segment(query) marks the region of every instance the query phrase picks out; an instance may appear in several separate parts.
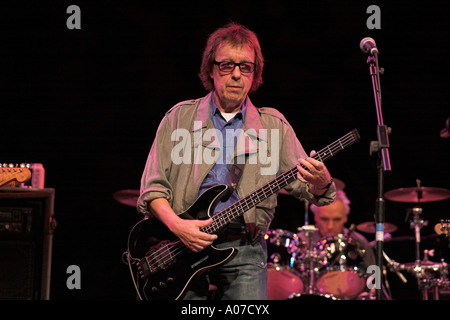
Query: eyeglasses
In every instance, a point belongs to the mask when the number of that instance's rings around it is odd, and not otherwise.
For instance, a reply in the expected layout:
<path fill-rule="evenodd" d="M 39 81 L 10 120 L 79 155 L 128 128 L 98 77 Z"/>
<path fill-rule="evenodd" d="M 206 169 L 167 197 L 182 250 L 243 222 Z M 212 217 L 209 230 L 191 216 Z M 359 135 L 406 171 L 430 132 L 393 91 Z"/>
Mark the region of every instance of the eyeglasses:
<path fill-rule="evenodd" d="M 238 66 L 241 72 L 244 73 L 250 73 L 254 72 L 256 64 L 254 63 L 249 62 L 245 62 L 237 63 L 229 61 L 224 61 L 220 62 L 214 61 L 213 63 L 218 66 L 219 70 L 223 72 L 229 73 L 233 72 L 236 66 Z"/>

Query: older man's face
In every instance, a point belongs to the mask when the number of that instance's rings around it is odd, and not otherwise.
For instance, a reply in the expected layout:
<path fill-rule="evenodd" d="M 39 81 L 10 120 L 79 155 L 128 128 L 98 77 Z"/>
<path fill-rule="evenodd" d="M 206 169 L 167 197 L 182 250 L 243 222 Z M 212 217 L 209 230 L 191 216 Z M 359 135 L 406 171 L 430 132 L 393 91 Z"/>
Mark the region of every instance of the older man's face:
<path fill-rule="evenodd" d="M 214 66 L 210 75 L 214 82 L 215 93 L 214 94 L 215 100 L 218 107 L 222 112 L 233 112 L 238 110 L 242 105 L 252 85 L 254 73 L 242 73 L 237 65 L 231 73 L 225 73 L 220 71 L 217 65 Z M 227 61 L 237 63 L 248 62 L 255 63 L 255 58 L 254 51 L 246 45 L 236 47 L 232 46 L 228 43 L 224 43 L 217 49 L 215 60 L 218 62 Z"/>
<path fill-rule="evenodd" d="M 338 199 L 329 205 L 320 207 L 317 207 L 317 210 L 314 215 L 315 224 L 319 231 L 322 237 L 330 237 L 335 236 L 341 233 L 343 229 L 344 225 L 347 221 L 347 216 L 345 212 L 345 207 L 342 201 Z"/>

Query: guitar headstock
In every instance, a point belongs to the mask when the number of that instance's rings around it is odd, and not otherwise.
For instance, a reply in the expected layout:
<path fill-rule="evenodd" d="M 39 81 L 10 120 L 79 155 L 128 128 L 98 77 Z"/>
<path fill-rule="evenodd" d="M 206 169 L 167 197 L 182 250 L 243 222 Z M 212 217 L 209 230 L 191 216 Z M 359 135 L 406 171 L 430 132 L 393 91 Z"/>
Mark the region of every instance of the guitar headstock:
<path fill-rule="evenodd" d="M 12 165 L 13 164 L 0 164 L 0 187 L 5 185 L 9 183 L 16 182 L 22 183 L 27 181 L 31 179 L 31 173 L 29 164 Z"/>
<path fill-rule="evenodd" d="M 357 129 L 356 128 L 352 130 L 351 133 L 352 135 L 354 140 L 356 141 L 360 139 L 361 138 L 359 133 Z"/>

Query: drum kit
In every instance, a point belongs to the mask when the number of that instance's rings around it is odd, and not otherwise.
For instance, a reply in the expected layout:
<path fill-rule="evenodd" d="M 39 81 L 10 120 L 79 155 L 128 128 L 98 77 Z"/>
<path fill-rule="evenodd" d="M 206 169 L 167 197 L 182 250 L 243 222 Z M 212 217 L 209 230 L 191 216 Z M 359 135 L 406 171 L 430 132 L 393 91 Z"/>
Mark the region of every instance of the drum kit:
<path fill-rule="evenodd" d="M 365 250 L 361 248 L 356 239 L 344 234 L 313 241 L 313 234 L 318 230 L 313 226 L 307 224 L 297 229 L 297 233 L 281 229 L 269 230 L 266 236 L 269 250 L 268 277 L 268 297 L 272 300 L 301 299 L 309 300 L 323 299 L 358 300 L 375 299 L 374 293 L 367 289 L 368 276 L 363 261 Z M 421 217 L 422 211 L 421 203 L 439 201 L 450 198 L 450 190 L 439 188 L 421 187 L 417 180 L 418 187 L 394 189 L 383 194 L 387 200 L 398 202 L 415 203 L 414 207 L 410 210 L 413 214 L 410 226 L 414 230 L 415 240 L 415 261 L 410 263 L 399 263 L 391 259 L 383 252 L 387 267 L 405 283 L 406 279 L 401 272 L 407 272 L 415 277 L 423 300 L 429 300 L 431 291 L 433 300 L 439 300 L 439 290 L 450 290 L 450 282 L 448 277 L 449 269 L 448 263 L 443 259 L 439 262 L 430 261 L 430 256 L 433 256 L 434 250 L 425 250 L 423 259 L 420 258 L 420 245 L 421 239 L 420 230 L 425 223 Z M 437 234 L 448 239 L 450 220 L 441 220 L 434 228 Z M 376 234 L 375 222 L 365 222 L 356 226 L 357 230 L 367 233 Z M 390 223 L 384 223 L 384 232 L 388 233 L 397 231 L 397 226 Z M 307 205 L 305 205 L 305 222 L 308 221 Z"/>
<path fill-rule="evenodd" d="M 351 235 L 342 234 L 332 237 L 321 238 L 318 242 L 314 235 L 318 229 L 314 226 L 306 223 L 295 232 L 279 229 L 269 230 L 265 237 L 269 245 L 268 282 L 268 299 L 273 300 L 300 299 L 309 300 L 323 299 L 342 300 L 357 300 L 374 299 L 374 294 L 367 291 L 367 275 L 363 261 L 366 252 Z M 401 272 L 406 272 L 413 275 L 417 280 L 417 285 L 422 295 L 422 299 L 428 300 L 430 291 L 434 300 L 439 300 L 439 289 L 450 289 L 449 272 L 449 265 L 442 258 L 440 262 L 429 261 L 435 250 L 425 250 L 423 259 L 420 258 L 421 227 L 425 224 L 421 216 L 423 212 L 422 203 L 445 200 L 450 198 L 450 190 L 440 188 L 422 187 L 417 180 L 417 187 L 396 189 L 384 193 L 386 200 L 416 204 L 410 211 L 414 214 L 410 226 L 414 229 L 415 241 L 415 261 L 410 263 L 399 263 L 391 259 L 383 252 L 384 257 L 390 270 L 398 275 L 404 283 L 406 281 Z M 139 190 L 119 190 L 113 196 L 115 200 L 125 205 L 135 207 L 139 196 Z M 435 232 L 440 236 L 448 239 L 450 220 L 442 219 L 434 228 Z M 355 226 L 360 231 L 375 234 L 375 222 L 365 222 Z M 384 232 L 389 233 L 396 231 L 397 227 L 390 223 L 384 223 Z M 335 178 L 337 189 L 343 189 L 345 185 L 341 180 Z M 305 222 L 309 221 L 307 206 L 305 202 Z"/>
<path fill-rule="evenodd" d="M 414 214 L 409 226 L 414 229 L 415 243 L 415 261 L 408 263 L 399 263 L 392 260 L 383 252 L 384 256 L 389 265 L 390 269 L 395 273 L 399 274 L 399 271 L 405 271 L 414 276 L 417 281 L 417 285 L 423 300 L 429 300 L 431 292 L 433 300 L 439 300 L 439 294 L 440 290 L 450 290 L 449 271 L 449 266 L 443 257 L 440 262 L 429 261 L 429 257 L 434 255 L 434 249 L 430 250 L 424 250 L 424 255 L 422 259 L 420 250 L 421 238 L 421 228 L 426 224 L 421 216 L 423 213 L 422 203 L 440 201 L 450 198 L 450 190 L 442 188 L 422 187 L 419 180 L 416 180 L 417 186 L 408 188 L 402 188 L 389 191 L 385 193 L 385 198 L 392 201 L 408 203 L 413 203 L 416 205 L 408 211 Z M 446 219 L 442 219 L 436 224 L 434 229 L 437 235 L 445 237 L 448 242 L 448 228 L 450 220 Z"/>
<path fill-rule="evenodd" d="M 332 237 L 325 237 L 318 241 L 313 241 L 313 234 L 318 230 L 313 225 L 303 225 L 297 234 L 280 229 L 270 230 L 265 237 L 272 246 L 274 253 L 270 254 L 268 266 L 268 300 L 305 299 L 354 299 L 365 289 L 365 269 L 363 263 L 364 251 L 352 237 L 342 234 Z"/>

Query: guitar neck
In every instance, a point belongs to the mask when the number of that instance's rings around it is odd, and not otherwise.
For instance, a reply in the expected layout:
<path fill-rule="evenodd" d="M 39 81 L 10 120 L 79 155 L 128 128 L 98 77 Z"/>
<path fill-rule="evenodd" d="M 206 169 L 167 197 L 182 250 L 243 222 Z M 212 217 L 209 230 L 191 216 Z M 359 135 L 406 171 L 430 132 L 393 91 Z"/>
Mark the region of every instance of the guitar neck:
<path fill-rule="evenodd" d="M 230 206 L 213 216 L 213 222 L 209 227 L 205 227 L 203 231 L 210 233 L 216 233 L 219 229 L 269 197 L 284 188 L 297 179 L 298 169 L 297 165 L 296 165 L 259 188 Z M 323 162 L 327 160 L 354 143 L 360 138 L 358 131 L 354 129 L 339 139 L 317 152 L 310 158 Z M 306 168 L 302 164 L 302 168 Z"/>

